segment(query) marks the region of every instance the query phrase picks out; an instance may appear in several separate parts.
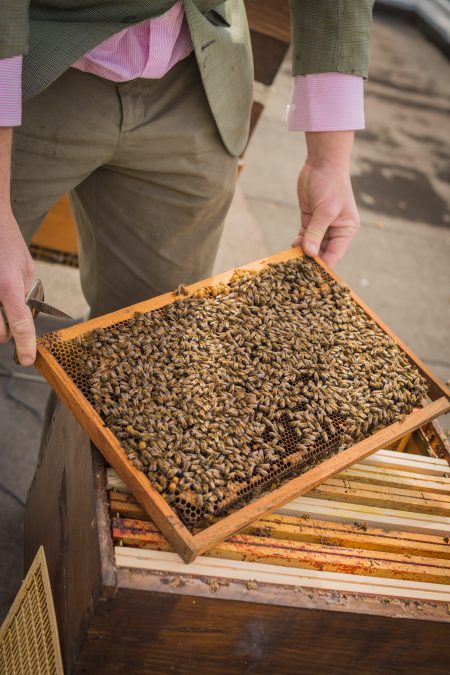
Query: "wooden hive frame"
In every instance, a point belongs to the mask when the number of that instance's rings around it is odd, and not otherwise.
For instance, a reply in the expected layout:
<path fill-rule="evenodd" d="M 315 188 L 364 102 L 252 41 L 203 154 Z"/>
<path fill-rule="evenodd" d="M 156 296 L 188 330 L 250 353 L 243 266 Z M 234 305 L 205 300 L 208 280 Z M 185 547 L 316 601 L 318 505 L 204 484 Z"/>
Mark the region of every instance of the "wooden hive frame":
<path fill-rule="evenodd" d="M 131 463 L 116 436 L 107 428 L 99 415 L 56 359 L 49 348 L 51 342 L 45 337 L 38 341 L 37 367 L 75 416 L 87 434 L 128 486 L 136 498 L 184 561 L 191 562 L 200 554 L 210 549 L 227 537 L 242 529 L 256 519 L 278 508 L 302 494 L 311 490 L 325 480 L 379 449 L 392 443 L 439 415 L 450 410 L 450 392 L 394 333 L 350 290 L 351 297 L 384 332 L 390 336 L 416 366 L 427 381 L 430 402 L 409 414 L 403 421 L 392 424 L 333 456 L 299 476 L 289 480 L 279 487 L 256 498 L 251 502 L 197 533 L 191 533 L 171 507 L 151 484 L 146 475 Z M 142 313 L 151 311 L 174 302 L 177 298 L 171 292 L 66 329 L 51 335 L 64 343 L 95 329 L 108 327 L 131 318 L 137 312 Z M 240 270 L 261 271 L 267 264 L 287 261 L 303 255 L 301 248 L 294 248 L 244 266 Z M 186 287 L 189 296 L 202 288 L 228 282 L 236 270 L 232 270 Z M 341 285 L 347 285 L 319 259 L 315 258 L 316 262 Z"/>

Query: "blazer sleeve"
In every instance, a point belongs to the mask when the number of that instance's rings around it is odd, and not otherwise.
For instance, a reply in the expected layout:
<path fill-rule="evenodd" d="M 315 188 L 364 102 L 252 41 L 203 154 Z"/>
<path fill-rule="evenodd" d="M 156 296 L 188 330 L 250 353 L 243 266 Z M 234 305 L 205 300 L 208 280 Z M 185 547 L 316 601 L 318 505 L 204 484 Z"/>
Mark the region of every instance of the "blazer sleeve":
<path fill-rule="evenodd" d="M 374 0 L 289 0 L 291 12 L 293 45 L 293 75 L 302 75 L 327 72 L 339 72 L 368 77 L 368 56 L 372 18 L 372 11 Z"/>
<path fill-rule="evenodd" d="M 0 59 L 8 58 L 26 54 L 28 50 L 29 24 L 29 8 L 30 0 L 1 0 L 0 19 Z"/>

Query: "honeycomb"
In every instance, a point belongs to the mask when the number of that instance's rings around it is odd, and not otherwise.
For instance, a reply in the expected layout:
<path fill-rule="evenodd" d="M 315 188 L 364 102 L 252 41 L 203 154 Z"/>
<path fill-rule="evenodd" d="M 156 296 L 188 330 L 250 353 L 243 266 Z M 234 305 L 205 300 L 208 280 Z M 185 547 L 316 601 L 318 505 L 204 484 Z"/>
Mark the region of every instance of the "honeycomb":
<path fill-rule="evenodd" d="M 342 288 L 317 263 L 307 258 L 269 266 L 256 275 L 240 272 L 233 277 L 228 284 L 201 290 L 196 297 L 186 297 L 182 289 L 175 294 L 176 300 L 170 307 L 176 325 L 176 307 L 184 307 L 186 317 L 197 308 L 208 308 L 219 315 L 224 304 L 234 305 L 228 293 L 245 296 L 252 312 L 264 314 L 274 310 L 281 319 L 290 291 L 295 296 L 299 280 L 308 282 L 295 302 L 314 326 L 309 336 L 318 349 L 317 335 L 324 334 L 319 371 L 305 353 L 305 368 L 282 373 L 290 378 L 289 391 L 293 392 L 288 401 L 274 391 L 270 410 L 257 401 L 254 408 L 259 414 L 258 434 L 253 433 L 249 423 L 250 438 L 227 449 L 240 467 L 246 469 L 254 454 L 261 458 L 261 448 L 276 447 L 273 460 L 259 459 L 253 474 L 238 470 L 232 472 L 232 480 L 215 469 L 220 458 L 220 451 L 211 452 L 216 464 L 208 459 L 208 447 L 203 453 L 201 466 L 186 486 L 183 466 L 190 470 L 183 449 L 172 452 L 169 442 L 162 460 L 150 470 L 137 449 L 145 446 L 146 428 L 134 422 L 136 411 L 124 420 L 114 416 L 114 407 L 126 391 L 140 386 L 132 367 L 110 377 L 111 352 L 116 357 L 118 340 L 128 335 L 120 354 L 133 354 L 132 341 L 140 339 L 146 317 L 152 315 L 157 323 L 167 319 L 167 307 L 115 323 L 109 327 L 66 342 L 55 333 L 45 337 L 45 346 L 119 440 L 128 458 L 147 475 L 186 526 L 191 529 L 203 527 L 265 491 L 273 489 L 292 477 L 297 476 L 383 427 L 405 416 L 426 394 L 425 382 L 415 367 L 390 339 L 364 313 Z M 364 346 L 355 342 L 355 353 L 341 352 L 332 345 L 342 343 L 342 335 L 348 336 L 349 345 L 355 338 L 355 323 L 373 337 L 366 354 Z M 344 359 L 348 369 L 336 399 L 331 394 L 330 376 Z M 176 357 L 174 353 L 162 360 L 157 352 L 152 356 L 139 352 L 139 359 L 164 372 Z M 154 408 L 162 418 L 166 414 L 165 405 L 155 394 Z M 272 287 L 284 289 L 283 302 L 277 303 Z M 259 359 L 258 352 L 249 347 L 246 352 L 249 359 Z M 164 443 L 163 424 L 153 442 Z M 287 351 L 282 347 L 273 357 L 285 359 Z M 202 426 L 197 419 L 190 433 L 197 433 Z M 214 334 L 215 345 L 222 345 L 220 335 Z M 183 350 L 184 333 L 179 339 L 179 352 Z M 329 326 L 330 312 L 334 314 L 335 326 Z M 177 424 L 178 417 L 172 415 L 168 425 Z M 152 447 L 145 451 L 151 464 Z M 306 428 L 307 441 L 302 440 L 302 428 Z M 186 440 L 190 427 L 188 423 L 183 431 Z M 210 338 L 202 334 L 203 348 Z M 152 344 L 165 345 L 154 336 Z M 168 479 L 161 476 L 163 462 Z M 341 314 L 349 313 L 346 321 L 341 320 Z M 199 432 L 196 437 L 203 443 Z"/>

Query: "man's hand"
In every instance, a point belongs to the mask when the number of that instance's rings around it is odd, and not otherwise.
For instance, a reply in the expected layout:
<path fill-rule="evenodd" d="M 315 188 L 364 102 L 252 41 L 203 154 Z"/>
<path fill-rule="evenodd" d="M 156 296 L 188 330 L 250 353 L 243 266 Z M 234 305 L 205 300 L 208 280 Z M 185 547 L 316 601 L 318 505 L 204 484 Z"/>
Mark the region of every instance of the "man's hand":
<path fill-rule="evenodd" d="M 10 162 L 12 129 L 0 128 L 0 301 L 8 318 L 9 328 L 15 340 L 18 357 L 21 364 L 27 367 L 34 362 L 36 350 L 36 342 L 34 322 L 30 310 L 25 302 L 25 296 L 31 286 L 33 274 L 33 262 L 25 242 L 12 212 L 10 205 L 9 187 L 10 183 Z M 0 342 L 6 342 L 8 338 L 8 330 L 0 313 Z"/>
<path fill-rule="evenodd" d="M 5 213 L 0 207 L 0 301 L 8 318 L 9 328 L 16 342 L 16 350 L 20 363 L 25 366 L 31 365 L 35 361 L 36 345 L 35 327 L 31 312 L 25 302 L 25 297 L 31 286 L 33 274 L 33 262 L 27 247 L 12 213 Z M 0 342 L 6 342 L 8 338 L 8 330 L 0 313 Z"/>
<path fill-rule="evenodd" d="M 298 195 L 301 214 L 301 229 L 293 244 L 302 246 L 306 254 L 313 256 L 318 255 L 331 267 L 342 258 L 359 229 L 359 219 L 353 194 L 349 172 L 350 155 L 353 141 L 353 131 L 341 131 L 339 132 L 308 132 L 306 136 L 308 149 L 308 156 L 298 178 Z"/>

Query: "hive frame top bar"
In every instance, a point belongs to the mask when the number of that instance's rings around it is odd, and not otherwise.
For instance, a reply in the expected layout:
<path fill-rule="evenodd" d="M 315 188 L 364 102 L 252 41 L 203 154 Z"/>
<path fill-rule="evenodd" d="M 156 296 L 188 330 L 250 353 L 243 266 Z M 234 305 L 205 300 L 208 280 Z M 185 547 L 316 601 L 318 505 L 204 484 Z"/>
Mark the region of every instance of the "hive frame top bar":
<path fill-rule="evenodd" d="M 108 462 L 128 485 L 130 489 L 185 562 L 189 562 L 228 536 L 234 533 L 265 513 L 270 512 L 311 489 L 330 476 L 412 431 L 433 418 L 450 410 L 450 391 L 378 317 L 349 289 L 352 298 L 394 341 L 416 366 L 426 379 L 431 402 L 419 410 L 415 410 L 401 422 L 392 424 L 351 447 L 333 456 L 296 478 L 291 479 L 279 487 L 256 498 L 250 503 L 196 534 L 192 534 L 182 522 L 176 513 L 153 487 L 144 473 L 133 466 L 115 435 L 107 428 L 98 414 L 49 350 L 50 340 L 70 341 L 95 329 L 105 328 L 132 318 L 135 314 L 152 311 L 181 299 L 175 293 L 171 292 L 126 308 L 56 332 L 39 340 L 36 365 L 77 419 Z M 304 255 L 300 247 L 291 249 L 238 268 L 243 271 L 258 271 L 271 264 L 287 261 Z M 181 301 L 203 288 L 229 282 L 236 269 L 229 271 L 186 287 L 186 294 Z M 319 259 L 315 258 L 316 263 L 331 277 L 342 286 L 348 286 Z"/>

